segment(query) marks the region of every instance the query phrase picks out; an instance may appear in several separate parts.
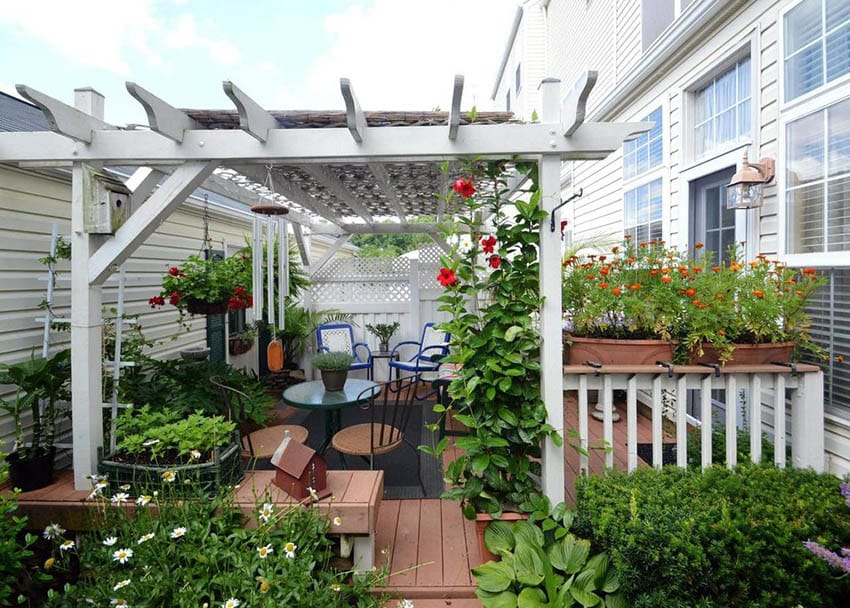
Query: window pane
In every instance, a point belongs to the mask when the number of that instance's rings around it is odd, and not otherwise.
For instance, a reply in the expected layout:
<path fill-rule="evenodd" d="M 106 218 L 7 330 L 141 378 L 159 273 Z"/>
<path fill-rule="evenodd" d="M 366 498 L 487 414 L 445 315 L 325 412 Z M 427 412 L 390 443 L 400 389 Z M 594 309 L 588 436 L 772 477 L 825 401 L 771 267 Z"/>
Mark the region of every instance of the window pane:
<path fill-rule="evenodd" d="M 737 109 L 738 127 L 737 136 L 746 136 L 750 134 L 751 128 L 751 107 L 750 100 L 747 100 L 738 105 Z"/>
<path fill-rule="evenodd" d="M 850 4 L 845 0 L 826 0 L 826 27 L 827 31 L 831 30 L 846 21 L 850 20 Z"/>
<path fill-rule="evenodd" d="M 654 167 L 660 165 L 662 162 L 662 153 L 663 149 L 662 140 L 660 137 L 651 141 L 649 149 L 649 167 Z"/>
<path fill-rule="evenodd" d="M 829 173 L 830 177 L 850 172 L 850 100 L 846 100 L 835 105 L 828 109 L 829 149 Z"/>
<path fill-rule="evenodd" d="M 649 185 L 650 189 L 650 210 L 649 219 L 652 221 L 660 220 L 662 216 L 662 180 L 660 179 L 655 180 Z"/>
<path fill-rule="evenodd" d="M 649 133 L 649 137 L 652 138 L 661 137 L 662 133 L 662 117 L 661 108 L 658 108 L 649 115 L 647 119 L 649 121 L 653 121 L 655 124 L 651 131 Z"/>
<path fill-rule="evenodd" d="M 706 229 L 708 231 L 717 229 L 720 225 L 720 212 L 719 193 L 717 188 L 710 188 L 705 190 L 706 220 Z"/>
<path fill-rule="evenodd" d="M 850 176 L 828 182 L 828 198 L 829 220 L 828 251 L 845 251 L 850 250 Z"/>
<path fill-rule="evenodd" d="M 648 145 L 642 146 L 637 150 L 637 173 L 640 174 L 646 172 L 649 168 L 648 149 Z"/>
<path fill-rule="evenodd" d="M 726 263 L 730 258 L 729 254 L 730 248 L 734 247 L 734 228 L 720 232 L 721 238 L 720 248 L 717 258 Z"/>
<path fill-rule="evenodd" d="M 806 0 L 787 13 L 785 17 L 784 31 L 785 37 L 785 56 L 787 57 L 807 44 L 821 36 L 821 0 Z"/>
<path fill-rule="evenodd" d="M 708 149 L 708 131 L 712 128 L 710 123 L 696 127 L 695 146 L 695 152 L 698 157 L 700 155 Z"/>
<path fill-rule="evenodd" d="M 713 83 L 707 87 L 697 92 L 695 98 L 695 123 L 698 124 L 704 122 L 713 115 Z"/>
<path fill-rule="evenodd" d="M 793 99 L 823 84 L 823 56 L 821 44 L 815 44 L 786 60 L 785 69 L 786 101 Z"/>
<path fill-rule="evenodd" d="M 624 198 L 624 223 L 626 227 L 633 227 L 636 223 L 635 191 L 633 190 L 625 193 Z"/>
<path fill-rule="evenodd" d="M 662 231 L 662 225 L 660 221 L 656 221 L 650 225 L 649 236 L 649 240 L 661 240 L 663 236 Z"/>
<path fill-rule="evenodd" d="M 845 74 L 850 73 L 850 21 L 848 24 L 836 31 L 828 35 L 826 41 L 826 61 L 827 81 L 831 81 Z"/>
<path fill-rule="evenodd" d="M 716 260 L 720 257 L 718 253 L 720 250 L 720 232 L 716 231 L 713 231 L 706 233 L 704 244 L 706 252 L 713 252 L 712 260 Z"/>
<path fill-rule="evenodd" d="M 717 110 L 720 111 L 727 109 L 734 104 L 736 96 L 736 82 L 735 69 L 733 68 L 725 73 L 717 80 L 715 90 L 715 95 Z"/>
<path fill-rule="evenodd" d="M 649 220 L 649 195 L 648 186 L 642 186 L 637 189 L 637 222 L 641 224 L 647 223 Z"/>
<path fill-rule="evenodd" d="M 718 144 L 730 141 L 735 138 L 736 134 L 735 128 L 736 126 L 736 122 L 735 109 L 734 108 L 725 111 L 717 117 L 717 135 L 716 139 Z"/>
<path fill-rule="evenodd" d="M 741 60 L 738 65 L 738 99 L 744 99 L 748 98 L 752 95 L 750 83 L 750 58 L 748 57 Z"/>
<path fill-rule="evenodd" d="M 822 111 L 790 123 L 787 132 L 788 136 L 787 149 L 787 184 L 791 187 L 824 177 L 824 147 L 823 120 Z"/>
<path fill-rule="evenodd" d="M 821 183 L 814 185 L 795 189 L 787 193 L 786 206 L 788 213 L 789 248 L 792 253 L 801 253 L 822 252 L 824 248 L 824 215 L 823 211 L 824 191 Z"/>

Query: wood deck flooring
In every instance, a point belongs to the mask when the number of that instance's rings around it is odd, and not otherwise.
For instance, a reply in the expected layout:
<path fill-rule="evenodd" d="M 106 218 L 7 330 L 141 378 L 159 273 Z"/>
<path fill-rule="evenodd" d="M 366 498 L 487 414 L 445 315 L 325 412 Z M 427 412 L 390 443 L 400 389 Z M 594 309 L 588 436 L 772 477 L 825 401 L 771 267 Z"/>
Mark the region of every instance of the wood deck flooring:
<path fill-rule="evenodd" d="M 378 513 L 376 547 L 376 563 L 380 566 L 389 564 L 391 574 L 386 591 L 395 597 L 415 600 L 416 608 L 473 608 L 482 605 L 474 597 L 474 588 L 469 569 L 481 563 L 473 522 L 463 519 L 457 502 L 437 499 L 383 500 Z M 21 511 L 25 514 L 32 505 L 39 527 L 56 514 L 56 510 L 67 508 L 73 503 L 78 503 L 88 493 L 74 491 L 69 474 L 59 475 L 56 483 L 45 489 L 20 495 Z M 614 464 L 616 469 L 625 471 L 627 454 L 625 415 L 614 427 Z M 568 446 L 565 458 L 567 503 L 572 504 L 575 498 L 574 483 L 579 473 L 579 454 Z M 577 401 L 568 395 L 565 399 L 565 429 L 578 428 Z M 591 474 L 601 474 L 604 470 L 604 452 L 592 449 L 589 462 Z M 651 442 L 651 428 L 649 419 L 638 415 L 638 442 Z M 589 445 L 597 445 L 602 436 L 602 423 L 591 418 L 589 422 Z M 458 453 L 453 446 L 446 450 L 443 461 L 451 461 Z M 398 601 L 392 601 L 387 606 L 396 608 Z"/>

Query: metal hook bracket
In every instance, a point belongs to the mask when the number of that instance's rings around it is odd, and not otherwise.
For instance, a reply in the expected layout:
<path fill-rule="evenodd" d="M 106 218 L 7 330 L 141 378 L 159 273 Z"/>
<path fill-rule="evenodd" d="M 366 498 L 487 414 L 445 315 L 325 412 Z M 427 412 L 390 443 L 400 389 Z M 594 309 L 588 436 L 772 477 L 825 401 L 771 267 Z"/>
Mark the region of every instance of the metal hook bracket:
<path fill-rule="evenodd" d="M 561 208 L 573 200 L 582 196 L 584 190 L 580 188 L 575 192 L 571 196 L 564 200 L 552 210 L 550 217 L 550 231 L 554 233 L 556 228 L 555 223 L 555 213 Z"/>

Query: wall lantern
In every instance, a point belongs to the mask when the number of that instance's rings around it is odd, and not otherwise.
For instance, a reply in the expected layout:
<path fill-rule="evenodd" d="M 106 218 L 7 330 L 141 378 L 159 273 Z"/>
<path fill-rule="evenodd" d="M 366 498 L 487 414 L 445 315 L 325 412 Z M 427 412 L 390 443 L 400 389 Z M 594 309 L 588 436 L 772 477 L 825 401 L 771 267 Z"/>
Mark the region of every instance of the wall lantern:
<path fill-rule="evenodd" d="M 762 206 L 764 197 L 764 185 L 772 180 L 775 174 L 775 164 L 773 159 L 767 158 L 761 159 L 759 163 L 750 163 L 745 151 L 740 171 L 735 173 L 727 187 L 727 209 L 748 209 Z"/>

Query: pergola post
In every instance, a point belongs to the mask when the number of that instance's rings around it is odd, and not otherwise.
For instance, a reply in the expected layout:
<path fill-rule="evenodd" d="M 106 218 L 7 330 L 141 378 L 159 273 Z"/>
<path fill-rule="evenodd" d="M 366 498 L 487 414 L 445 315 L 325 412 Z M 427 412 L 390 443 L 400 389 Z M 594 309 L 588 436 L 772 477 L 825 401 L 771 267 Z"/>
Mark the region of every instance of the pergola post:
<path fill-rule="evenodd" d="M 550 230 L 550 222 L 543 220 L 540 227 L 539 270 L 540 292 L 543 300 L 540 311 L 541 350 L 540 355 L 541 379 L 541 397 L 546 407 L 548 421 L 563 438 L 564 419 L 563 404 L 562 341 L 561 249 L 560 232 Z M 548 437 L 542 447 L 542 489 L 553 505 L 565 500 L 565 469 L 563 445 L 558 446 Z M 559 154 L 542 154 L 539 160 L 539 186 L 541 193 L 541 208 L 549 214 L 561 203 L 560 170 L 561 162 Z M 541 83 L 542 101 L 542 123 L 552 125 L 551 136 L 553 141 L 564 136 L 560 134 L 560 104 L 559 97 L 560 81 L 556 79 L 546 79 Z"/>
<path fill-rule="evenodd" d="M 72 172 L 72 184 L 71 245 L 72 249 L 71 276 L 71 329 L 72 403 L 73 463 L 75 489 L 82 490 L 91 488 L 86 476 L 96 472 L 98 456 L 97 451 L 102 444 L 102 321 L 102 285 L 88 283 L 88 269 L 91 258 L 97 247 L 96 237 L 85 231 L 85 210 L 92 202 L 91 173 L 83 163 L 74 162 Z"/>

